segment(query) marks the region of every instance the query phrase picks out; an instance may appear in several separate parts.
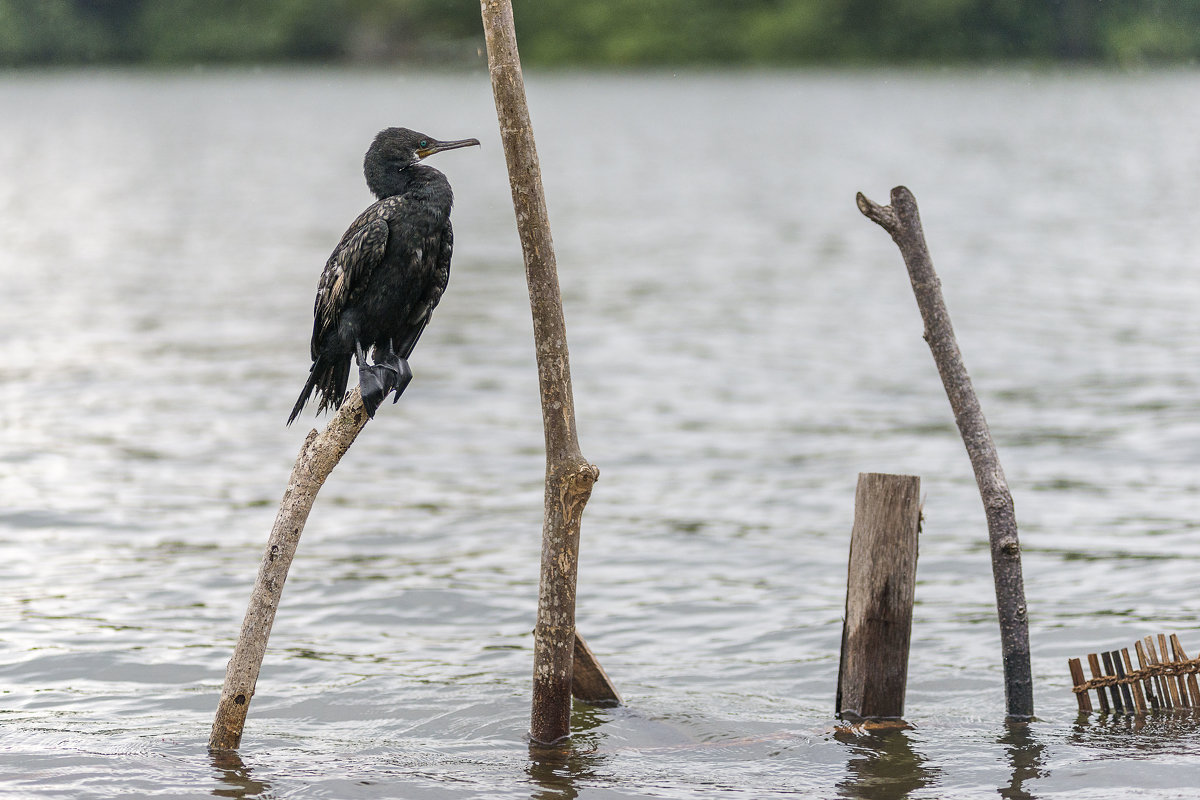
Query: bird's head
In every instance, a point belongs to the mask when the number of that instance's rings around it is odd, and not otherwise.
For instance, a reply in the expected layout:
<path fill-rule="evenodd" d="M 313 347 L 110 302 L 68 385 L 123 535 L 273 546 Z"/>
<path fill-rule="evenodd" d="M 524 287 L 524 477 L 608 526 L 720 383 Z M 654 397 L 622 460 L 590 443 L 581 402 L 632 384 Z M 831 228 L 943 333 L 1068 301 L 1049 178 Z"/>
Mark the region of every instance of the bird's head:
<path fill-rule="evenodd" d="M 435 139 L 425 134 L 404 128 L 393 127 L 379 131 L 364 157 L 364 172 L 369 188 L 377 197 L 382 198 L 398 193 L 398 187 L 403 186 L 405 180 L 401 173 L 428 156 L 441 151 L 481 144 L 477 139 L 469 139 L 444 141 Z"/>

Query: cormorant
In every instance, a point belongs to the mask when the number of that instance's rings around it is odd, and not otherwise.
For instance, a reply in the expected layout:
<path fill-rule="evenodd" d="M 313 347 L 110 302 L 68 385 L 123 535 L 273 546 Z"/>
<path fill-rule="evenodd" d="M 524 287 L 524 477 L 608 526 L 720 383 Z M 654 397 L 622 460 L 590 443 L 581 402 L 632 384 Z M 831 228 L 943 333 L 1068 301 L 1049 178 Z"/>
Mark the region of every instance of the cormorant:
<path fill-rule="evenodd" d="M 397 400 L 413 377 L 407 360 L 447 286 L 453 241 L 450 213 L 454 195 L 443 173 L 419 162 L 432 153 L 479 144 L 477 139 L 442 141 L 408 129 L 392 127 L 379 132 L 364 156 L 364 173 L 368 187 L 378 199 L 351 224 L 327 262 L 319 280 L 315 302 L 310 375 L 288 419 L 289 426 L 300 413 L 315 388 L 320 396 L 319 411 L 340 407 L 346 392 L 351 355 L 356 359 L 363 402 L 370 417 L 393 389 Z M 367 364 L 367 355 L 373 351 L 374 364 Z"/>

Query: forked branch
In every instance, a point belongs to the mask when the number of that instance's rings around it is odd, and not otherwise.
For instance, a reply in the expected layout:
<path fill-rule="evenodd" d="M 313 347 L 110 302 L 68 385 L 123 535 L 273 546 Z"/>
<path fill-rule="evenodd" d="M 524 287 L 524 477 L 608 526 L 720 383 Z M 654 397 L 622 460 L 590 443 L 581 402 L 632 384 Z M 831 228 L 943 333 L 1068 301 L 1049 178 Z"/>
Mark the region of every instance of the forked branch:
<path fill-rule="evenodd" d="M 1027 612 L 1022 575 L 1019 543 L 1012 497 L 988 426 L 963 361 L 923 233 L 916 199 L 908 189 L 900 185 L 891 191 L 891 206 L 880 206 L 858 192 L 857 205 L 862 213 L 887 231 L 898 246 L 905 262 L 924 324 L 924 337 L 932 352 L 977 481 L 987 519 L 1002 644 L 1007 710 L 1009 717 L 1026 718 L 1033 716 L 1033 705 Z"/>

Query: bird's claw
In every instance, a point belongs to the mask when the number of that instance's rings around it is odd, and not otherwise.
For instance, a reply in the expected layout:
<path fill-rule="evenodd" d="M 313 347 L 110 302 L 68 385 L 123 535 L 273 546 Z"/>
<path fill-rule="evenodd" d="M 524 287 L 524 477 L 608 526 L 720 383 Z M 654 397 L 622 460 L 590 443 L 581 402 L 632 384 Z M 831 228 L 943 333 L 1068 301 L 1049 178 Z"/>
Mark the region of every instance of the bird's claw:
<path fill-rule="evenodd" d="M 385 365 L 377 364 L 360 368 L 359 375 L 360 391 L 364 407 L 368 416 L 373 419 L 375 412 L 395 385 L 396 377 L 395 370 Z"/>
<path fill-rule="evenodd" d="M 396 357 L 384 362 L 362 367 L 359 371 L 360 381 L 360 391 L 368 416 L 373 419 L 375 412 L 390 392 L 395 392 L 393 403 L 398 402 L 400 396 L 411 381 L 413 376 L 406 359 Z"/>
<path fill-rule="evenodd" d="M 413 378 L 413 374 L 406 359 L 394 355 L 382 364 L 395 372 L 392 387 L 395 391 L 395 395 L 393 399 L 393 403 L 397 402 Z"/>

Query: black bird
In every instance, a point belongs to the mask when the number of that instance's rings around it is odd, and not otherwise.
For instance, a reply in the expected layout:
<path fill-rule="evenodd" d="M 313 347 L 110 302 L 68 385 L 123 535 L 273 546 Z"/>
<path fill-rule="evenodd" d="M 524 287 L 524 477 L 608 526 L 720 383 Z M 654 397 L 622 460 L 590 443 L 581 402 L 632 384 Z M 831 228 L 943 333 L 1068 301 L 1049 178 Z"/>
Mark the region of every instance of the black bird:
<path fill-rule="evenodd" d="M 454 197 L 448 181 L 440 171 L 419 162 L 436 152 L 480 144 L 476 139 L 442 141 L 405 128 L 388 128 L 378 133 L 363 159 L 367 186 L 378 199 L 351 224 L 327 262 L 319 280 L 315 302 L 310 375 L 288 419 L 289 426 L 300 413 L 315 388 L 320 397 L 319 411 L 340 407 L 346 392 L 351 356 L 355 356 L 364 406 L 371 418 L 388 393 L 395 390 L 397 400 L 413 377 L 407 361 L 447 286 L 454 238 L 449 217 Z M 367 354 L 373 352 L 373 364 L 367 364 Z"/>

